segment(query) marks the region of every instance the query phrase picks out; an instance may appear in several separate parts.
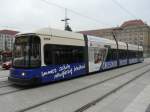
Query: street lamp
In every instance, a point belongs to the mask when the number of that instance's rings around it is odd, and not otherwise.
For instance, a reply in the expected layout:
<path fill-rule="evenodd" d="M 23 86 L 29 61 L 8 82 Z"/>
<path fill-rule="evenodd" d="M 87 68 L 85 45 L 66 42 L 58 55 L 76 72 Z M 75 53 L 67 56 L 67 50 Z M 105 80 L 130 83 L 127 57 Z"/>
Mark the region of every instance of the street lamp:
<path fill-rule="evenodd" d="M 60 20 L 65 22 L 65 28 L 66 28 L 68 24 L 68 20 L 71 20 L 69 18 L 65 18 L 65 19 Z"/>
<path fill-rule="evenodd" d="M 71 19 L 67 18 L 67 9 L 65 7 L 65 18 L 60 21 L 66 22 L 65 23 L 65 30 L 70 31 L 72 31 L 71 27 L 69 25 L 68 20 L 69 20 Z"/>

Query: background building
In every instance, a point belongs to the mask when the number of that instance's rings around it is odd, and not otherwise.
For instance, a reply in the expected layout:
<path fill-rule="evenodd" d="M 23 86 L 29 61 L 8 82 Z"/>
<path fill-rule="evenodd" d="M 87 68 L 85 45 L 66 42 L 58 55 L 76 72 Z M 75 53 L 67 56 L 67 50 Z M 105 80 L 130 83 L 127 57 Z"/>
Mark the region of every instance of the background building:
<path fill-rule="evenodd" d="M 18 31 L 6 30 L 0 30 L 0 51 L 11 51 L 13 47 L 13 43 L 14 37 L 17 33 L 20 33 Z"/>
<path fill-rule="evenodd" d="M 144 50 L 144 57 L 149 57 L 150 55 L 150 26 L 149 26 L 141 20 L 132 20 L 124 22 L 121 26 L 112 28 L 102 29 L 93 30 L 83 31 L 79 32 L 81 33 L 91 35 L 105 37 L 103 38 L 113 39 L 113 36 L 112 31 L 116 36 L 117 40 L 125 42 L 132 44 L 139 45 L 143 46 Z"/>
<path fill-rule="evenodd" d="M 2 53 L 7 52 L 5 53 L 9 52 L 8 53 L 12 51 L 13 47 L 14 38 L 17 33 L 20 33 L 18 31 L 6 30 L 0 30 L 0 65 L 3 59 Z"/>

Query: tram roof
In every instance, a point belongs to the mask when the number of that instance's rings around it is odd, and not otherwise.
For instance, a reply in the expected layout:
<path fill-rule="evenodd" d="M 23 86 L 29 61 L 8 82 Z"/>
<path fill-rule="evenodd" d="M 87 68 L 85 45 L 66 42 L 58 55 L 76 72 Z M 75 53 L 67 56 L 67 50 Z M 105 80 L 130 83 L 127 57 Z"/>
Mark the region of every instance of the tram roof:
<path fill-rule="evenodd" d="M 139 48 L 139 51 L 143 51 L 143 47 L 141 46 L 130 44 L 128 44 L 128 49 L 131 50 L 138 50 Z"/>
<path fill-rule="evenodd" d="M 28 34 L 32 34 L 43 35 L 52 36 L 65 37 L 75 39 L 84 40 L 83 34 L 73 32 L 61 30 L 49 28 L 44 28 L 40 29 L 34 32 L 26 33 L 20 33 L 16 35 Z M 112 48 L 116 48 L 116 44 L 115 40 L 106 39 L 106 38 L 94 36 L 88 35 L 86 36 L 90 37 L 90 41 L 92 41 L 98 43 L 102 43 L 106 45 L 111 45 Z M 119 49 L 127 49 L 127 47 L 126 43 L 118 41 Z M 137 45 L 129 44 L 128 43 L 129 50 L 137 50 L 138 48 L 138 46 Z M 143 47 L 141 46 L 139 46 L 139 50 L 142 51 L 143 49 Z"/>
<path fill-rule="evenodd" d="M 68 31 L 60 30 L 49 28 L 45 28 L 41 29 L 35 32 L 36 34 L 43 35 L 56 36 L 60 37 L 64 37 L 76 39 L 84 40 L 83 35 L 83 34 L 72 32 Z"/>
<path fill-rule="evenodd" d="M 143 47 L 141 46 L 139 46 L 139 51 L 143 51 Z"/>

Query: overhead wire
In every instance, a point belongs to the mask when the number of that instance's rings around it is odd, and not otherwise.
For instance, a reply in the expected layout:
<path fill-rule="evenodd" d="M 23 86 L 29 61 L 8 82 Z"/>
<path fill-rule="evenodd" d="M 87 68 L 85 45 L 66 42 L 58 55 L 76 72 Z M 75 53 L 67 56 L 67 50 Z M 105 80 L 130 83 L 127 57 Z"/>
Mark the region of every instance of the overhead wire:
<path fill-rule="evenodd" d="M 64 7 L 52 2 L 45 0 L 40 0 L 43 2 L 47 4 L 48 5 L 52 5 L 56 7 L 60 8 L 64 10 L 66 9 L 71 12 L 77 15 L 85 18 L 95 22 L 96 23 L 100 25 L 107 25 L 111 26 L 111 25 L 102 21 L 100 21 L 94 18 L 88 16 L 80 13 L 76 11 L 75 11 L 72 9 Z"/>
<path fill-rule="evenodd" d="M 137 16 L 136 16 L 130 11 L 121 4 L 116 0 L 112 0 L 112 2 L 118 6 L 119 8 L 120 6 L 120 10 L 121 9 L 133 18 L 136 19 L 137 19 Z"/>
<path fill-rule="evenodd" d="M 48 5 L 54 6 L 64 10 L 66 9 L 74 14 L 78 15 L 79 16 L 83 17 L 96 23 L 100 25 L 102 25 L 111 26 L 111 25 L 102 21 L 98 20 L 94 18 L 81 13 L 73 10 L 74 9 L 67 8 L 63 6 L 57 4 L 46 0 L 39 0 L 47 4 Z M 126 8 L 116 0 L 112 0 L 113 3 L 115 4 L 121 9 L 134 19 L 138 19 L 138 17 Z"/>

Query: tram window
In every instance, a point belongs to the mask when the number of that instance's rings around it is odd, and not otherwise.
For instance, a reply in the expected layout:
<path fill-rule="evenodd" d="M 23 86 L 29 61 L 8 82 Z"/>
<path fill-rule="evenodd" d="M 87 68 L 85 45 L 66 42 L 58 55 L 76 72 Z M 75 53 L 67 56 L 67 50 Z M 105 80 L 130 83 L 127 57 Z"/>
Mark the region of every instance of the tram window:
<path fill-rule="evenodd" d="M 136 58 L 137 56 L 137 51 L 129 51 L 129 58 Z"/>
<path fill-rule="evenodd" d="M 126 59 L 127 57 L 127 51 L 125 50 L 119 50 L 119 59 Z"/>
<path fill-rule="evenodd" d="M 139 51 L 139 57 L 142 58 L 143 56 L 143 52 L 141 51 Z"/>
<path fill-rule="evenodd" d="M 108 49 L 107 59 L 106 60 L 108 61 L 117 60 L 117 50 L 115 49 Z"/>
<path fill-rule="evenodd" d="M 31 36 L 25 35 L 27 36 L 21 36 L 16 38 L 14 46 L 13 62 L 13 66 L 15 67 L 24 68 L 33 68 L 41 66 L 40 47 L 40 38 L 36 36 Z"/>
<path fill-rule="evenodd" d="M 110 49 L 108 49 L 107 57 L 106 60 L 109 61 L 111 60 L 112 56 L 112 50 Z"/>
<path fill-rule="evenodd" d="M 44 46 L 44 60 L 46 65 L 55 64 L 66 64 L 75 63 L 79 63 L 84 62 L 84 48 L 79 46 L 74 46 L 58 45 L 48 45 L 48 44 Z"/>
<path fill-rule="evenodd" d="M 131 58 L 135 57 L 133 55 L 133 51 L 130 51 L 129 53 L 129 57 Z"/>
<path fill-rule="evenodd" d="M 131 51 L 128 51 L 128 57 L 131 58 L 132 56 L 132 55 Z"/>
<path fill-rule="evenodd" d="M 32 36 L 34 37 L 30 38 L 30 66 L 33 67 L 37 67 L 35 66 L 40 65 L 41 61 L 40 54 L 40 39 L 36 37 Z"/>
<path fill-rule="evenodd" d="M 112 59 L 115 60 L 117 60 L 117 50 L 115 49 L 113 49 L 112 55 Z"/>

